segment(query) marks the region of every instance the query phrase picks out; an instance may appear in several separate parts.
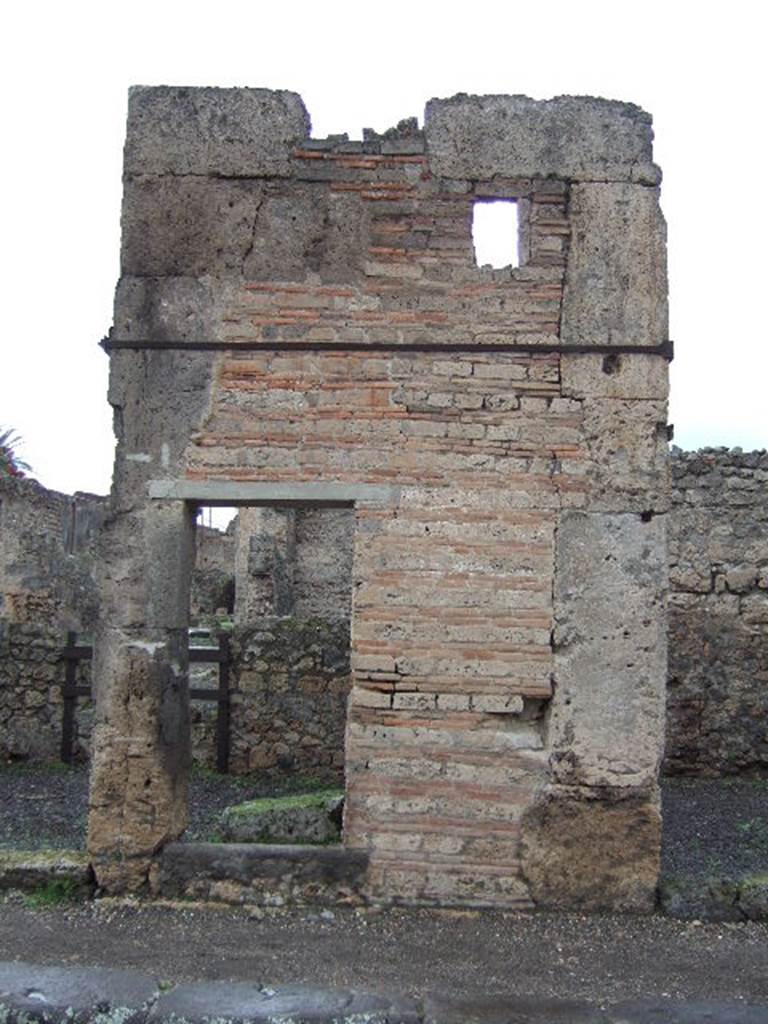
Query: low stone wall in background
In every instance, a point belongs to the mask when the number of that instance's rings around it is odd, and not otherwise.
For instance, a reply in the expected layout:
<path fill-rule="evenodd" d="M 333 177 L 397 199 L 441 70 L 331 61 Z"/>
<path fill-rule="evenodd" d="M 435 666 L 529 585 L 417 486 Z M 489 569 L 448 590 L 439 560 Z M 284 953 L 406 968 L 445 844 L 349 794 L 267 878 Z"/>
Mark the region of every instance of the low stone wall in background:
<path fill-rule="evenodd" d="M 672 487 L 669 545 L 670 575 L 669 626 L 669 665 L 665 773 L 710 776 L 768 772 L 768 453 L 721 449 L 684 452 L 674 448 L 671 459 Z"/>
<path fill-rule="evenodd" d="M 59 659 L 69 631 L 76 632 L 82 640 L 88 640 L 97 620 L 99 603 L 95 573 L 99 535 L 106 510 L 106 498 L 83 493 L 68 495 L 46 489 L 35 481 L 4 476 L 0 478 L 0 758 L 7 760 L 58 760 L 61 751 L 63 662 Z M 89 702 L 80 698 L 75 723 L 74 756 L 87 758 L 92 715 Z M 85 684 L 89 679 L 90 666 L 80 662 L 77 682 Z"/>
<path fill-rule="evenodd" d="M 343 773 L 346 706 L 350 685 L 349 620 L 300 619 L 270 616 L 263 618 L 257 627 L 236 628 L 232 636 L 233 665 L 231 675 L 231 739 L 230 770 L 238 774 L 259 771 L 342 779 Z M 215 762 L 216 704 L 196 704 L 192 705 L 194 760 L 212 767 Z M 205 685 L 215 685 L 213 675 Z"/>

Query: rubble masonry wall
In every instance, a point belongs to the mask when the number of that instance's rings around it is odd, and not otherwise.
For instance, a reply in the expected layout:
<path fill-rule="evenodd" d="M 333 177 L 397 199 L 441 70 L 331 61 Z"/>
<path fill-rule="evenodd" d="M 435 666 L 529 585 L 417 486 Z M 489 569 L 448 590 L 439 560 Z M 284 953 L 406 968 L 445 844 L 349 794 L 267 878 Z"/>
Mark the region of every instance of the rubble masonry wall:
<path fill-rule="evenodd" d="M 88 494 L 63 495 L 24 478 L 0 476 L 0 758 L 37 760 L 57 757 L 61 746 L 62 684 L 63 672 L 59 655 L 69 630 L 88 635 L 95 627 L 99 603 L 94 574 L 95 546 L 105 512 L 106 499 Z M 75 722 L 75 751 L 83 756 L 89 741 L 92 712 L 90 702 L 81 700 Z M 89 665 L 79 663 L 80 682 L 89 679 Z"/>
<path fill-rule="evenodd" d="M 669 625 L 669 672 L 667 696 L 667 738 L 664 770 L 668 773 L 718 776 L 739 773 L 765 773 L 768 768 L 768 485 L 768 453 L 720 449 L 685 452 L 674 449 L 671 456 L 672 498 L 669 538 L 670 578 Z"/>

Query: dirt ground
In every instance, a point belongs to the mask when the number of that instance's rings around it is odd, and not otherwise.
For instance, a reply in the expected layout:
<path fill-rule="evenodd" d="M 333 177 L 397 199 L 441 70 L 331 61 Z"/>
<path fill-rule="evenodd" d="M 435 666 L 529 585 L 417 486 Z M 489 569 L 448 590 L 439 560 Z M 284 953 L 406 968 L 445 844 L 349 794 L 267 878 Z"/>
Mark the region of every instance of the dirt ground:
<path fill-rule="evenodd" d="M 18 894 L 0 903 L 0 959 L 25 960 L 42 964 L 135 967 L 166 981 L 246 980 L 275 985 L 293 982 L 420 995 L 428 991 L 457 996 L 501 993 L 605 1001 L 654 996 L 687 999 L 742 1000 L 768 1004 L 768 926 L 756 923 L 703 924 L 651 917 L 412 910 L 377 911 L 284 909 L 265 911 L 182 904 L 166 905 L 100 900 L 86 904 L 33 908 Z M 709 782 L 680 780 L 664 784 L 664 865 L 666 871 L 691 877 L 768 869 L 768 782 Z M 0 770 L 0 846 L 82 846 L 86 811 L 86 772 L 15 769 Z M 200 773 L 192 781 L 190 833 L 196 838 L 209 838 L 223 806 L 264 793 L 265 780 L 227 780 Z"/>
<path fill-rule="evenodd" d="M 104 900 L 68 908 L 30 909 L 17 899 L 0 906 L 0 959 L 69 966 L 131 967 L 145 970 L 162 981 L 207 980 L 248 980 L 267 985 L 294 983 L 416 995 L 433 992 L 454 996 L 508 994 L 611 1001 L 650 996 L 689 999 L 743 1000 L 768 1006 L 768 927 L 754 923 L 713 925 L 685 923 L 657 917 L 597 916 L 413 910 L 393 910 L 381 912 L 282 910 L 254 916 L 229 908 L 141 905 Z"/>

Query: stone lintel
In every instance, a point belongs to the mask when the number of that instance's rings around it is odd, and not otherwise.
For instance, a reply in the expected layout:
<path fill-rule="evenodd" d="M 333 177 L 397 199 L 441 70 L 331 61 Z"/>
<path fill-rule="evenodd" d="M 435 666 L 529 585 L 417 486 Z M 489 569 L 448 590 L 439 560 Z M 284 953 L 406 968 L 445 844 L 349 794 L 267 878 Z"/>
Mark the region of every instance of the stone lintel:
<path fill-rule="evenodd" d="M 177 499 L 215 506 L 253 505 L 258 506 L 344 508 L 358 504 L 391 506 L 399 504 L 400 488 L 386 485 L 340 483 L 336 482 L 312 482 L 290 483 L 175 480 L 151 480 L 149 484 L 149 498 L 154 499 Z"/>

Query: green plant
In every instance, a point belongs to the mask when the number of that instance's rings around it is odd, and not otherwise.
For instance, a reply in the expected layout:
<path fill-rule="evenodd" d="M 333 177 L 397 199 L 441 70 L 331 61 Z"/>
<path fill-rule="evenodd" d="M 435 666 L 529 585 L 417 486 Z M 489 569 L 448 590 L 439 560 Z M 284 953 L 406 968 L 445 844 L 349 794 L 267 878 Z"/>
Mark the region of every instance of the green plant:
<path fill-rule="evenodd" d="M 19 457 L 17 449 L 23 439 L 10 428 L 0 428 L 0 476 L 24 477 L 25 473 L 31 471 L 31 467 Z"/>
<path fill-rule="evenodd" d="M 53 878 L 23 896 L 25 905 L 31 908 L 40 908 L 56 906 L 73 901 L 77 895 L 77 883 L 71 878 Z"/>

